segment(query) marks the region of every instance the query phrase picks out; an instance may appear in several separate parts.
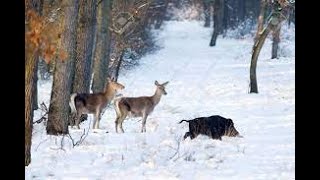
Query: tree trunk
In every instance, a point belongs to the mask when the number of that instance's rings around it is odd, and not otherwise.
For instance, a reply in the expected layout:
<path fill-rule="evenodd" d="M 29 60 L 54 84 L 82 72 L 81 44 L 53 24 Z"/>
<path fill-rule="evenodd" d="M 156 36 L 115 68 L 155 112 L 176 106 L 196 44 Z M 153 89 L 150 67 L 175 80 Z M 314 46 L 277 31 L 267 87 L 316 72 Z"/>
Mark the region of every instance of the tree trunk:
<path fill-rule="evenodd" d="M 237 12 L 236 14 L 237 6 L 236 8 L 237 2 L 235 2 L 239 0 L 229 0 L 228 6 L 229 10 L 229 26 L 232 30 L 233 29 L 236 27 L 237 17 Z"/>
<path fill-rule="evenodd" d="M 161 12 L 158 13 L 158 17 L 157 15 L 156 20 L 155 29 L 160 29 L 161 26 L 165 17 L 165 16 L 167 9 L 169 1 L 170 0 L 164 0 L 164 3 L 163 1 L 161 8 L 160 6 L 160 10 L 156 10 Z"/>
<path fill-rule="evenodd" d="M 265 41 L 266 37 L 268 36 L 269 32 L 278 28 L 279 24 L 283 21 L 283 17 L 282 17 L 278 14 L 274 13 L 274 14 L 269 21 L 266 28 L 264 29 L 255 43 L 253 49 L 252 58 L 251 56 L 250 75 L 250 93 L 258 93 L 258 89 L 256 75 L 256 69 L 258 57 L 261 50 Z M 273 20 L 274 18 L 274 22 Z"/>
<path fill-rule="evenodd" d="M 225 0 L 225 3 L 223 4 L 224 8 L 223 15 L 223 28 L 222 26 L 223 31 L 226 32 L 226 31 L 229 27 L 229 19 L 230 19 L 229 15 L 228 0 Z M 224 36 L 225 36 L 225 34 L 224 32 Z"/>
<path fill-rule="evenodd" d="M 36 55 L 37 53 L 32 54 L 27 52 L 26 54 L 25 65 L 25 166 L 29 165 L 31 161 L 31 146 L 32 140 L 31 142 L 32 136 L 33 115 L 33 113 L 32 104 L 34 88 L 34 73 L 36 65 L 36 59 L 37 61 Z"/>
<path fill-rule="evenodd" d="M 214 10 L 213 15 L 214 25 L 214 29 L 211 40 L 209 45 L 211 46 L 215 46 L 216 44 L 216 40 L 219 34 L 221 33 L 222 29 L 223 14 L 224 8 L 224 0 L 215 0 L 214 3 Z"/>
<path fill-rule="evenodd" d="M 33 97 L 34 89 L 34 74 L 36 69 L 38 57 L 38 52 L 37 47 L 32 46 L 28 39 L 26 40 L 25 55 L 25 109 L 25 166 L 28 166 L 31 162 L 31 154 L 32 136 L 33 114 L 33 101 L 34 95 Z M 40 15 L 42 10 L 43 4 L 43 0 L 27 0 L 25 5 L 25 11 L 31 10 L 34 11 Z M 28 32 L 28 27 L 26 27 L 24 32 Z M 27 22 L 30 19 L 26 19 Z"/>
<path fill-rule="evenodd" d="M 69 104 L 70 95 L 72 88 L 72 83 L 74 75 L 74 67 L 76 43 L 76 32 L 78 12 L 79 8 L 79 4 L 78 0 L 66 0 L 62 3 L 65 3 L 65 17 L 63 22 L 63 26 L 64 30 L 62 36 L 61 48 L 66 51 L 68 55 L 67 59 L 62 60 L 60 59 L 56 60 L 55 69 L 53 77 L 53 84 L 52 88 L 50 105 L 49 109 L 47 126 L 46 129 L 48 134 L 53 135 L 68 134 Z"/>
<path fill-rule="evenodd" d="M 240 22 L 244 22 L 245 18 L 245 10 L 246 12 L 245 5 L 245 0 L 238 0 L 238 6 L 239 10 L 238 11 L 238 15 Z"/>
<path fill-rule="evenodd" d="M 32 108 L 33 110 L 37 110 L 39 108 L 38 105 L 38 90 L 37 86 L 38 76 L 38 67 L 39 57 L 35 57 L 38 59 L 36 59 L 37 65 L 35 66 L 34 75 L 34 79 L 33 84 L 34 82 L 33 89 L 33 97 L 32 100 L 33 98 L 32 102 L 33 100 L 32 106 L 33 106 Z"/>
<path fill-rule="evenodd" d="M 119 73 L 123 58 L 124 54 L 124 52 L 126 51 L 122 50 L 121 54 L 118 60 L 115 68 L 115 72 L 114 76 L 116 83 L 118 80 Z"/>
<path fill-rule="evenodd" d="M 278 53 L 280 38 L 281 24 L 279 24 L 277 28 L 278 29 L 275 29 L 272 33 L 273 37 L 272 48 L 272 54 L 271 59 L 279 58 L 278 57 Z"/>
<path fill-rule="evenodd" d="M 79 11 L 79 17 L 77 33 L 77 50 L 75 68 L 75 75 L 73 87 L 73 92 L 80 93 L 89 93 L 90 83 L 92 72 L 93 50 L 93 45 L 95 32 L 96 6 L 96 0 L 80 0 L 79 3 L 80 4 Z"/>
<path fill-rule="evenodd" d="M 204 27 L 210 27 L 210 23 L 211 17 L 210 19 L 211 15 L 210 4 L 210 0 L 202 0 L 203 4 L 204 11 L 205 21 Z"/>
<path fill-rule="evenodd" d="M 266 8 L 266 0 L 261 0 L 260 9 L 260 13 L 258 19 L 258 25 L 256 34 L 254 39 L 254 43 L 258 38 L 259 40 L 260 33 L 262 32 L 263 28 L 264 20 L 264 16 Z"/>
<path fill-rule="evenodd" d="M 111 34 L 108 27 L 111 21 L 111 5 L 110 0 L 104 0 L 99 6 L 97 24 L 98 24 L 97 33 L 97 37 L 95 50 L 95 54 L 93 69 L 94 73 L 93 78 L 92 91 L 95 93 L 104 91 L 105 86 L 107 82 L 108 70 L 110 50 L 110 46 L 111 40 L 110 41 Z"/>
<path fill-rule="evenodd" d="M 289 8 L 288 12 L 289 10 L 288 14 L 289 18 L 288 16 L 288 22 L 289 28 L 291 23 L 291 22 L 295 24 L 295 9 L 293 8 Z"/>

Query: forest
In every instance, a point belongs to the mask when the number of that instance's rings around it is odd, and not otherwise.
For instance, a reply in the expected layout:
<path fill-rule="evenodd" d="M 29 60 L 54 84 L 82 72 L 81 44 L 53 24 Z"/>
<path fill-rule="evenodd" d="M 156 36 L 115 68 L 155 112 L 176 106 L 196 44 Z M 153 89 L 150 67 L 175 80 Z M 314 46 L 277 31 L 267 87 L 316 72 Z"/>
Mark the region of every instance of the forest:
<path fill-rule="evenodd" d="M 276 127 L 269 129 L 283 136 L 283 142 L 287 141 L 290 148 L 294 145 L 294 62 L 295 0 L 25 0 L 25 163 L 27 179 L 67 178 L 104 179 L 121 179 L 127 177 L 131 179 L 211 179 L 215 176 L 219 179 L 267 178 L 271 173 L 267 168 L 255 175 L 250 165 L 242 171 L 233 169 L 238 163 L 234 164 L 230 169 L 230 173 L 219 170 L 220 164 L 229 163 L 228 155 L 235 159 L 249 149 L 250 144 L 245 135 L 254 134 L 260 135 L 256 129 L 244 129 L 256 122 L 262 127 L 274 113 Z M 212 113 L 230 117 L 243 138 L 236 139 L 228 138 L 218 142 L 203 136 L 194 140 L 181 140 L 188 127 L 177 124 L 180 120 L 213 115 Z M 279 151 L 282 163 L 278 166 L 274 160 L 269 165 L 279 169 L 283 179 L 294 178 L 294 149 L 285 155 L 288 148 Z M 88 162 L 102 164 L 108 171 L 100 170 L 84 173 Z M 43 157 L 47 164 L 56 163 L 43 172 L 40 168 Z M 82 155 L 86 160 L 81 161 L 77 171 L 72 171 L 71 166 L 77 166 L 77 157 L 82 160 Z M 260 160 L 247 154 L 248 163 L 254 164 Z M 189 176 L 183 175 L 183 168 L 191 169 L 200 169 L 188 172 Z M 284 132 L 278 129 L 283 126 L 289 126 Z M 61 167 L 56 162 L 66 159 Z M 66 168 L 71 170 L 64 174 L 61 169 Z M 185 162 L 194 162 L 194 165 L 184 165 Z M 218 153 L 227 149 L 223 156 Z M 238 119 L 249 119 L 239 123 Z M 212 174 L 206 171 L 218 170 Z M 256 143 L 256 139 L 251 139 L 251 143 Z M 275 139 L 269 142 L 274 146 Z M 254 117 L 263 121 L 258 123 Z M 68 153 L 77 155 L 68 157 Z M 208 153 L 213 148 L 213 154 Z"/>

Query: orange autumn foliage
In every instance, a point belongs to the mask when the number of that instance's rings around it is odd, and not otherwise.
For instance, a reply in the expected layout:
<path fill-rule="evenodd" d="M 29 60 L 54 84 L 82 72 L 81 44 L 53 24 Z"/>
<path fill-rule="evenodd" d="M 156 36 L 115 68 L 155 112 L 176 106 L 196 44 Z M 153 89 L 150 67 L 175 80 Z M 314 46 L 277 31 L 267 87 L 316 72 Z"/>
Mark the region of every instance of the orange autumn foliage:
<path fill-rule="evenodd" d="M 64 50 L 60 49 L 61 35 L 61 29 L 59 25 L 59 21 L 55 22 L 50 22 L 46 16 L 41 16 L 32 10 L 28 10 L 26 14 L 26 18 L 28 21 L 26 22 L 25 43 L 25 50 L 32 53 L 37 52 L 45 61 L 47 63 L 56 58 L 63 60 L 67 59 L 68 55 Z"/>

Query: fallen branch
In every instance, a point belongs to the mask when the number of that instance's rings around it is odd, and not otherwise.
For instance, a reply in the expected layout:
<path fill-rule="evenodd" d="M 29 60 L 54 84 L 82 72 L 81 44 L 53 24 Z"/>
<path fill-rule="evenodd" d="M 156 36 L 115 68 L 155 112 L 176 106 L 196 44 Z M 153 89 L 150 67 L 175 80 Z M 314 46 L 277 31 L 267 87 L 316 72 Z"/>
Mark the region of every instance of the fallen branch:
<path fill-rule="evenodd" d="M 73 148 L 76 146 L 80 145 L 85 139 L 88 135 L 90 127 L 91 121 L 91 120 L 90 118 L 89 125 L 87 133 L 85 129 L 84 130 L 79 140 L 76 142 L 74 140 L 70 134 L 71 133 L 68 133 L 68 137 L 70 138 L 72 142 Z"/>

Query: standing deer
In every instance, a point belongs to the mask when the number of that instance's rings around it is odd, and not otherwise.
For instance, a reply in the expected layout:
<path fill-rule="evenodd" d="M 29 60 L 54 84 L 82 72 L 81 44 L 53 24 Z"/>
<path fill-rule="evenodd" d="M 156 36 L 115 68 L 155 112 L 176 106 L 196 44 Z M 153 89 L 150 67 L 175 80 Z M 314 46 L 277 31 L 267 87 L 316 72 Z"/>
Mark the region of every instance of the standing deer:
<path fill-rule="evenodd" d="M 108 78 L 108 82 L 106 88 L 104 92 L 90 94 L 88 93 L 76 93 L 72 94 L 70 100 L 69 104 L 71 108 L 71 113 L 76 113 L 76 118 L 75 123 L 78 129 L 80 129 L 79 122 L 80 124 L 80 116 L 83 114 L 94 114 L 94 120 L 93 129 L 97 128 L 98 130 L 99 128 L 99 124 L 102 110 L 113 100 L 118 90 L 121 90 L 125 88 L 122 84 L 115 82 L 114 78 L 112 79 Z"/>
<path fill-rule="evenodd" d="M 155 107 L 159 102 L 161 98 L 162 94 L 166 95 L 165 86 L 170 82 L 166 82 L 162 84 L 159 84 L 158 81 L 155 81 L 156 89 L 155 94 L 152 96 L 130 97 L 121 97 L 114 100 L 114 103 L 117 116 L 115 123 L 116 132 L 118 133 L 118 127 L 120 124 L 120 128 L 123 134 L 124 132 L 122 125 L 122 124 L 125 118 L 126 118 L 129 113 L 130 116 L 137 117 L 142 117 L 142 124 L 141 133 L 146 132 L 146 120 L 148 116 L 153 111 Z"/>

